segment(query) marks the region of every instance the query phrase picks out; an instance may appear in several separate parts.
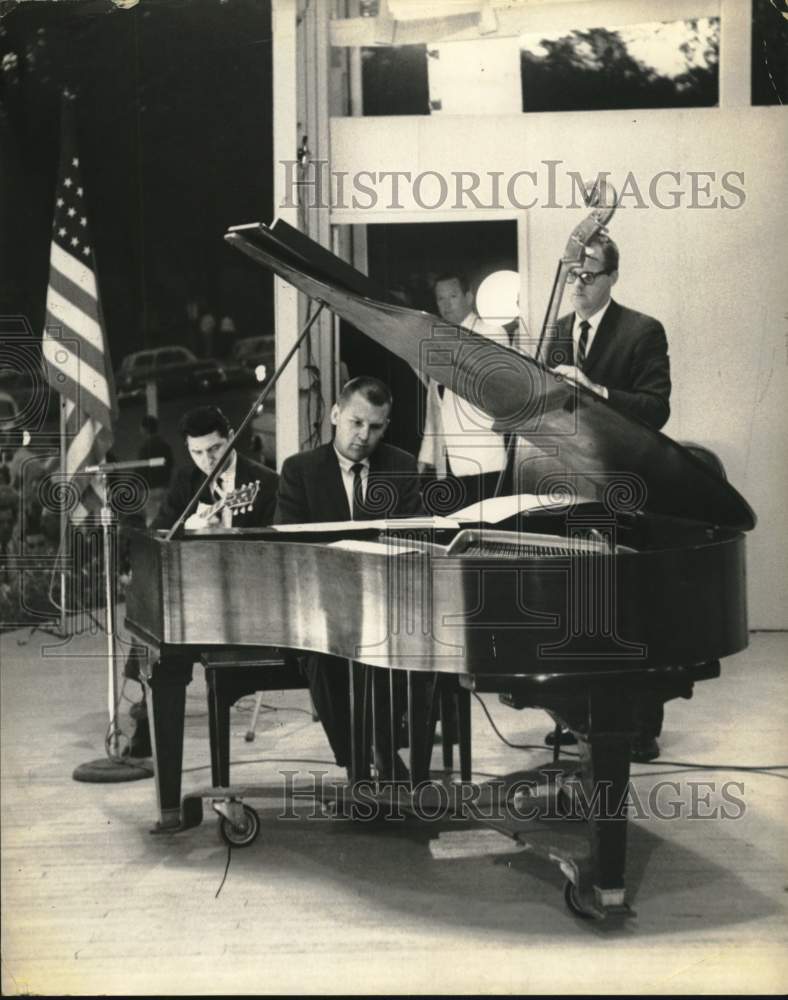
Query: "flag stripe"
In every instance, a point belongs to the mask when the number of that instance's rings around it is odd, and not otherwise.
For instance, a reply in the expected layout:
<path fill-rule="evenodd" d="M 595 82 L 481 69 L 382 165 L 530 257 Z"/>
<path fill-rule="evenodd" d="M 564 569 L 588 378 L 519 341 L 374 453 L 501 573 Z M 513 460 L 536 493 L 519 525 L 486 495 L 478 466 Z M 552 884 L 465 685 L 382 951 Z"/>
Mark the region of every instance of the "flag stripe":
<path fill-rule="evenodd" d="M 62 319 L 69 325 L 77 327 L 96 349 L 103 352 L 103 340 L 102 333 L 98 320 L 98 311 L 96 299 L 92 297 L 59 272 L 53 269 L 50 273 L 50 281 L 47 299 L 47 307 L 60 316 L 63 311 Z M 92 335 L 69 318 L 71 309 L 77 310 L 80 317 L 84 315 L 92 325 Z"/>
<path fill-rule="evenodd" d="M 97 411 L 96 416 L 102 423 L 110 421 L 110 404 L 106 380 L 97 372 L 55 341 L 45 337 L 42 346 L 50 377 L 50 381 L 60 393 L 68 395 L 75 400 L 82 409 L 89 412 L 91 408 Z M 55 355 L 62 360 L 55 360 Z"/>
<path fill-rule="evenodd" d="M 84 474 L 85 467 L 102 462 L 112 442 L 112 423 L 115 407 L 111 365 L 102 323 L 84 189 L 81 179 L 80 161 L 75 148 L 73 100 L 64 101 L 60 164 L 50 252 L 50 270 L 46 306 L 46 327 L 41 341 L 48 380 L 64 401 L 62 460 L 64 472 L 77 487 L 81 499 L 71 515 L 72 522 L 82 523 L 101 507 L 96 478 Z"/>
<path fill-rule="evenodd" d="M 96 422 L 92 420 L 86 420 L 78 432 L 69 442 L 66 457 L 66 471 L 69 476 L 74 476 L 84 465 L 91 464 L 91 455 L 96 436 Z"/>
<path fill-rule="evenodd" d="M 69 353 L 98 373 L 103 373 L 105 368 L 104 354 L 87 340 L 83 338 L 78 328 L 66 325 L 62 318 L 52 313 L 49 308 L 49 300 L 51 296 L 47 298 L 46 324 L 49 329 L 49 338 L 58 344 L 58 352 L 65 351 Z M 72 310 L 72 319 L 79 319 L 77 313 Z M 106 385 L 106 376 L 102 376 L 102 380 Z"/>
<path fill-rule="evenodd" d="M 95 300 L 98 295 L 96 282 L 94 273 L 92 269 L 69 253 L 53 241 L 51 248 L 50 259 L 51 267 L 64 276 Z"/>

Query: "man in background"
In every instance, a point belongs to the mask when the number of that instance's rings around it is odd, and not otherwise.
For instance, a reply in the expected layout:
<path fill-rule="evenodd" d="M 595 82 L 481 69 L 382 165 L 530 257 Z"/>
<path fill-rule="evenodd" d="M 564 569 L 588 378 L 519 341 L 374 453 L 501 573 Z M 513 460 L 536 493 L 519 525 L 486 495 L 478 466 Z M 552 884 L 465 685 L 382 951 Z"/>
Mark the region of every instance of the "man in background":
<path fill-rule="evenodd" d="M 418 457 L 420 470 L 439 479 L 454 479 L 457 485 L 456 501 L 451 508 L 443 508 L 439 513 L 447 513 L 493 495 L 498 477 L 506 462 L 506 451 L 503 437 L 492 430 L 493 421 L 491 417 L 430 377 L 427 387 L 427 398 L 422 442 Z M 447 325 L 458 326 L 508 347 L 509 341 L 505 329 L 484 322 L 475 311 L 473 294 L 465 277 L 455 273 L 446 273 L 437 278 L 434 288 L 435 301 L 440 316 Z"/>

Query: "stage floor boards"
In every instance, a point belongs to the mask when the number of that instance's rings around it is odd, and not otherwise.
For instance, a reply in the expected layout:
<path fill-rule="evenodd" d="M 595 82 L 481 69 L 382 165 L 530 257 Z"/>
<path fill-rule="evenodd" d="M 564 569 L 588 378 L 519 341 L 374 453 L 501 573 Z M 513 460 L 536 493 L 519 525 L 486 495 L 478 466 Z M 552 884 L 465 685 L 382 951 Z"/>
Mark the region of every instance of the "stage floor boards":
<path fill-rule="evenodd" d="M 261 835 L 251 847 L 232 850 L 224 884 L 228 853 L 209 809 L 202 826 L 176 836 L 151 836 L 155 812 L 153 781 L 105 785 L 74 783 L 73 767 L 102 755 L 106 724 L 106 671 L 101 635 L 75 637 L 63 646 L 50 637 L 19 632 L 0 636 L 2 824 L 2 994 L 484 993 L 784 993 L 788 987 L 786 781 L 769 774 L 679 770 L 666 764 L 634 767 L 633 787 L 643 803 L 661 780 L 660 807 L 665 818 L 634 819 L 630 825 L 628 889 L 637 916 L 618 926 L 576 920 L 564 907 L 560 869 L 483 831 L 475 836 L 450 827 L 413 822 L 366 825 L 326 819 L 276 819 L 285 808 L 283 771 L 298 771 L 297 783 L 310 782 L 310 769 L 337 777 L 319 724 L 312 723 L 305 691 L 268 693 L 254 743 L 244 741 L 252 700 L 233 713 L 233 752 L 235 781 L 267 785 L 267 796 L 252 802 L 262 815 Z M 749 650 L 724 662 L 721 679 L 698 684 L 693 700 L 668 703 L 662 745 L 664 760 L 735 764 L 780 764 L 788 762 L 788 634 L 753 634 Z M 473 706 L 474 769 L 480 776 L 509 775 L 548 760 L 548 752 L 515 751 L 502 745 L 476 702 Z M 205 681 L 198 667 L 188 691 L 184 786 L 195 789 L 209 781 Z M 484 700 L 504 735 L 514 743 L 541 743 L 550 723 L 541 711 L 515 712 L 488 695 Z M 128 683 L 126 691 L 136 700 L 140 688 Z M 310 802 L 303 800 L 296 811 L 307 816 Z M 741 816 L 720 819 L 721 808 Z"/>

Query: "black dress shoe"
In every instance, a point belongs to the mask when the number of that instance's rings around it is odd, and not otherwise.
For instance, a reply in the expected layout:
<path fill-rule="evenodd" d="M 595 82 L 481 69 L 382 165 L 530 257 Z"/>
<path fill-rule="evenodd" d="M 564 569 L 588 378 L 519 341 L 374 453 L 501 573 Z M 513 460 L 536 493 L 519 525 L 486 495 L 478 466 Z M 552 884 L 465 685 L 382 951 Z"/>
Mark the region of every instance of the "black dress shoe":
<path fill-rule="evenodd" d="M 631 758 L 632 762 L 639 763 L 645 763 L 657 759 L 660 755 L 660 750 L 656 739 L 652 737 L 653 738 L 637 739 L 632 743 Z"/>
<path fill-rule="evenodd" d="M 135 724 L 135 728 L 131 737 L 128 753 L 129 757 L 140 759 L 152 756 L 152 749 L 148 716 L 145 700 L 132 705 L 129 714 Z"/>
<path fill-rule="evenodd" d="M 559 734 L 558 741 L 560 746 L 569 746 L 574 745 L 578 742 L 575 736 L 571 731 L 562 729 Z M 555 731 L 551 731 L 545 738 L 545 744 L 551 748 L 555 747 L 556 741 L 556 736 Z"/>

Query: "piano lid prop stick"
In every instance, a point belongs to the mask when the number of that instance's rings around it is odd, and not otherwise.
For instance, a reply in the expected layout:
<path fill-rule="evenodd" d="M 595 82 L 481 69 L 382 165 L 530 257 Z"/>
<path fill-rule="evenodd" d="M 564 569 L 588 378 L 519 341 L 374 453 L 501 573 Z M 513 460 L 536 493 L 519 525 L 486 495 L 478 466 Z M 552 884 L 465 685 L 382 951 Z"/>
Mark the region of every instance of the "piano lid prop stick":
<path fill-rule="evenodd" d="M 277 382 L 282 373 L 299 348 L 324 308 L 324 303 L 318 299 L 318 309 L 307 321 L 280 365 L 254 402 L 236 431 L 232 434 L 217 460 L 213 470 L 199 486 L 179 517 L 166 536 L 166 541 L 170 541 L 177 533 L 194 508 L 203 490 L 210 488 L 224 467 L 225 460 L 235 442 L 246 428 Z"/>

